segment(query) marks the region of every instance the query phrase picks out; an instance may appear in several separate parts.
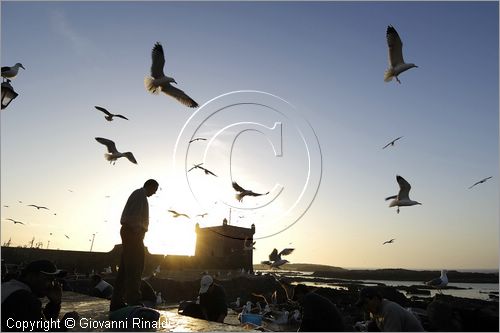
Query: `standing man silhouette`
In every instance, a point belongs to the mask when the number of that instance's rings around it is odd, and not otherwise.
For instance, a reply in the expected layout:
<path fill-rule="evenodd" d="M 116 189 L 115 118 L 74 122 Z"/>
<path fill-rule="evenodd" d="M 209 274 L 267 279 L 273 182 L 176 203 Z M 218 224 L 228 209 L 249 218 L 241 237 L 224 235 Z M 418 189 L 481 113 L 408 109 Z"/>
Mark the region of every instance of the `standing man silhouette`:
<path fill-rule="evenodd" d="M 141 295 L 140 289 L 141 281 L 141 277 L 144 267 L 144 259 L 145 253 L 143 240 L 149 224 L 149 206 L 147 198 L 156 193 L 159 185 L 155 179 L 150 179 L 145 182 L 143 187 L 136 190 L 129 196 L 122 213 L 121 220 L 121 228 L 120 233 L 122 241 L 122 250 L 121 259 L 110 304 L 110 311 L 114 311 L 128 305 L 140 305 Z"/>

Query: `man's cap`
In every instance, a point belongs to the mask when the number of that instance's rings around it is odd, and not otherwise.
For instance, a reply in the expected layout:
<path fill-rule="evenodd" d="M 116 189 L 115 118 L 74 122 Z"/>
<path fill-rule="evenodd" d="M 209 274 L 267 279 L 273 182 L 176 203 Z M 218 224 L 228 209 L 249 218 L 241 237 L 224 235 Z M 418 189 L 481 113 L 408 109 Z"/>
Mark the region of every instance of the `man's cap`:
<path fill-rule="evenodd" d="M 213 282 L 213 278 L 209 275 L 205 275 L 201 278 L 199 294 L 202 294 L 207 292 L 210 286 Z"/>
<path fill-rule="evenodd" d="M 372 287 L 365 287 L 361 289 L 359 293 L 359 297 L 355 305 L 359 307 L 360 306 L 365 302 L 366 298 L 370 298 L 370 299 L 376 296 L 380 298 L 382 298 L 378 288 L 376 287 L 370 286 Z"/>
<path fill-rule="evenodd" d="M 294 288 L 292 300 L 295 301 L 299 300 L 298 299 L 298 294 L 301 293 L 301 294 L 305 294 L 309 292 L 309 290 L 307 286 L 303 284 L 297 284 Z"/>
<path fill-rule="evenodd" d="M 24 274 L 32 272 L 33 273 L 43 273 L 48 275 L 61 276 L 65 274 L 66 272 L 62 270 L 56 268 L 56 266 L 51 262 L 47 260 L 38 260 L 30 263 L 22 270 Z"/>

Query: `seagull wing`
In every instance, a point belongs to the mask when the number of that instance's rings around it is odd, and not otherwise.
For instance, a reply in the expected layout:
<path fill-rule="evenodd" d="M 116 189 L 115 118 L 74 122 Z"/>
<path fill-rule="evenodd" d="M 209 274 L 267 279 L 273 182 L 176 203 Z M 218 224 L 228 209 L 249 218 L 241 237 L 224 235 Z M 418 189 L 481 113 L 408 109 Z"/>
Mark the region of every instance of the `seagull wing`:
<path fill-rule="evenodd" d="M 442 282 L 441 278 L 436 278 L 426 282 L 427 285 L 432 286 L 437 286 L 441 284 Z"/>
<path fill-rule="evenodd" d="M 390 142 L 383 147 L 381 148 L 384 149 L 391 145 L 393 142 Z"/>
<path fill-rule="evenodd" d="M 237 182 L 232 182 L 232 185 L 235 190 L 239 192 L 244 192 L 247 191 L 236 183 Z"/>
<path fill-rule="evenodd" d="M 165 77 L 163 70 L 165 62 L 164 53 L 162 45 L 158 42 L 154 45 L 152 52 L 151 76 L 156 79 Z"/>
<path fill-rule="evenodd" d="M 100 143 L 106 146 L 109 153 L 115 154 L 118 153 L 115 143 L 111 140 L 99 137 L 94 138 Z"/>
<path fill-rule="evenodd" d="M 402 51 L 402 42 L 395 28 L 390 25 L 387 28 L 386 35 L 388 47 L 389 55 L 389 64 L 394 67 L 400 64 L 404 63 Z"/>
<path fill-rule="evenodd" d="M 399 200 L 404 199 L 409 199 L 409 192 L 411 188 L 410 184 L 402 177 L 398 175 L 397 175 L 396 179 L 400 187 L 400 190 L 398 194 L 398 198 Z"/>
<path fill-rule="evenodd" d="M 395 199 L 399 196 L 396 195 L 395 195 L 385 198 L 386 201 L 391 199 Z"/>
<path fill-rule="evenodd" d="M 183 91 L 169 84 L 166 84 L 161 86 L 161 90 L 166 94 L 174 98 L 183 104 L 189 107 L 193 108 L 198 107 L 198 103 L 196 102 Z"/>
<path fill-rule="evenodd" d="M 95 106 L 96 109 L 100 111 L 101 111 L 107 115 L 112 116 L 112 114 L 104 108 L 99 106 Z"/>
<path fill-rule="evenodd" d="M 278 252 L 276 248 L 275 247 L 269 256 L 269 260 L 272 261 L 276 261 L 281 259 L 278 254 Z"/>
<path fill-rule="evenodd" d="M 168 212 L 172 212 L 170 213 L 177 215 L 180 214 L 174 210 L 168 210 Z"/>
<path fill-rule="evenodd" d="M 248 190 L 250 191 L 245 192 L 245 195 L 254 196 L 258 196 L 265 195 L 269 194 L 269 192 L 263 193 L 256 193 L 252 191 Z"/>
<path fill-rule="evenodd" d="M 127 120 L 130 120 L 124 116 L 119 114 L 116 114 L 113 116 Z"/>
<path fill-rule="evenodd" d="M 123 154 L 129 161 L 135 164 L 137 164 L 137 162 L 134 156 L 131 152 L 127 152 Z"/>
<path fill-rule="evenodd" d="M 291 254 L 294 250 L 294 248 L 286 248 L 284 249 L 278 254 L 279 256 L 283 255 L 287 255 Z"/>
<path fill-rule="evenodd" d="M 10 66 L 5 66 L 1 67 L 1 72 L 3 73 L 8 71 L 12 69 L 11 68 Z"/>

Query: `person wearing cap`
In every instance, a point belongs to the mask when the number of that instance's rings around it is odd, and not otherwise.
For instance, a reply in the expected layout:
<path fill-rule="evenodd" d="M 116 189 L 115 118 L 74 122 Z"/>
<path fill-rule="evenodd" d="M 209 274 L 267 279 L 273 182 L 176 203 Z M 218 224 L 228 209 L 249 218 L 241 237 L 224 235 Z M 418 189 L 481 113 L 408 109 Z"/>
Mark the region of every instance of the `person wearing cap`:
<path fill-rule="evenodd" d="M 54 264 L 47 260 L 38 260 L 30 263 L 22 270 L 19 278 L 10 280 L 2 284 L 1 289 L 1 297 L 2 331 L 20 330 L 12 324 L 21 321 L 25 321 L 38 322 L 48 320 L 57 320 L 61 309 L 62 287 L 57 281 L 58 277 L 65 273 L 64 271 L 58 270 Z M 65 314 L 61 322 L 68 318 L 78 319 L 78 314 L 75 312 L 70 312 Z M 50 300 L 43 309 L 40 298 L 46 297 Z M 67 328 L 60 324 L 59 330 L 64 330 Z M 58 330 L 57 327 L 52 327 L 53 330 Z"/>
<path fill-rule="evenodd" d="M 419 320 L 411 313 L 395 302 L 383 298 L 377 287 L 365 287 L 360 290 L 358 302 L 357 300 L 356 305 L 361 308 L 366 312 L 369 312 L 373 320 L 380 331 L 420 332 L 424 330 Z"/>
<path fill-rule="evenodd" d="M 223 287 L 215 283 L 213 279 L 210 275 L 205 275 L 201 278 L 199 294 L 200 298 L 200 305 L 203 315 L 206 320 L 218 322 L 223 323 L 225 318 L 227 314 L 227 309 L 226 296 Z"/>
<path fill-rule="evenodd" d="M 304 284 L 299 284 L 294 287 L 292 300 L 298 302 L 302 309 L 302 317 L 300 326 L 298 331 L 317 332 L 333 332 L 344 331 L 344 323 L 341 315 L 335 304 L 328 299 L 312 291 Z"/>
<path fill-rule="evenodd" d="M 129 196 L 121 215 L 121 228 L 120 233 L 122 241 L 122 250 L 121 259 L 110 304 L 110 312 L 129 305 L 141 305 L 141 293 L 140 289 L 142 273 L 144 268 L 144 260 L 145 252 L 143 240 L 149 224 L 149 206 L 147 198 L 156 193 L 159 185 L 157 181 L 153 179 L 149 179 L 144 183 L 143 187 L 136 190 Z"/>

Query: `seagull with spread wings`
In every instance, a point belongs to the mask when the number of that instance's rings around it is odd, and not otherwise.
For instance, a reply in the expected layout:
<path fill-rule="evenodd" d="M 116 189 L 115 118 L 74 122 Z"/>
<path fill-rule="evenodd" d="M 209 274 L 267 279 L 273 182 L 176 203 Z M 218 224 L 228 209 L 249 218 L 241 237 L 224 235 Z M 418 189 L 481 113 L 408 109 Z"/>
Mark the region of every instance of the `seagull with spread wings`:
<path fill-rule="evenodd" d="M 1 67 L 1 75 L 5 82 L 5 78 L 6 79 L 9 81 L 17 76 L 19 69 L 20 68 L 21 68 L 25 69 L 23 65 L 21 63 L 17 63 L 13 66 L 5 66 Z"/>
<path fill-rule="evenodd" d="M 99 137 L 96 137 L 95 140 L 104 145 L 107 147 L 108 153 L 105 153 L 105 157 L 108 161 L 114 165 L 117 159 L 122 157 L 126 157 L 129 161 L 135 164 L 137 164 L 137 162 L 134 156 L 131 152 L 128 152 L 122 153 L 117 150 L 116 147 L 115 143 L 111 140 Z"/>
<path fill-rule="evenodd" d="M 99 106 L 95 106 L 96 109 L 103 112 L 105 115 L 105 119 L 108 121 L 112 121 L 114 117 L 123 118 L 121 119 L 130 120 L 124 116 L 120 114 L 113 114 L 108 111 L 108 110 L 104 108 Z"/>
<path fill-rule="evenodd" d="M 485 182 L 489 179 L 493 177 L 491 176 L 489 177 L 487 177 L 475 183 L 471 186 L 468 188 L 470 189 L 477 185 Z"/>
<path fill-rule="evenodd" d="M 206 140 L 208 139 L 204 138 L 199 137 L 201 138 L 196 138 L 189 141 L 189 143 L 193 143 L 192 142 L 201 140 L 202 141 Z"/>
<path fill-rule="evenodd" d="M 48 210 L 50 209 L 44 206 L 40 206 L 32 204 L 26 206 L 29 206 L 37 208 L 37 210 L 42 209 Z"/>
<path fill-rule="evenodd" d="M 235 195 L 236 199 L 241 202 L 244 197 L 247 196 L 260 196 L 269 194 L 269 191 L 265 193 L 256 193 L 250 190 L 247 190 L 243 188 L 234 181 L 233 180 L 232 185 L 234 190 L 238 192 L 240 192 Z"/>
<path fill-rule="evenodd" d="M 7 218 L 6 220 L 10 220 L 11 221 L 15 224 L 19 224 L 24 225 L 26 224 L 20 221 L 17 221 L 11 218 Z"/>
<path fill-rule="evenodd" d="M 382 245 L 388 244 L 392 244 L 393 243 L 395 239 L 391 239 L 382 243 L 384 244 Z"/>
<path fill-rule="evenodd" d="M 172 213 L 174 218 L 176 218 L 182 216 L 187 217 L 189 220 L 190 218 L 187 214 L 181 213 L 176 212 L 178 211 L 172 210 L 168 210 L 168 212 Z"/>
<path fill-rule="evenodd" d="M 398 77 L 400 74 L 409 69 L 415 67 L 419 67 L 412 63 L 405 63 L 403 57 L 402 46 L 403 44 L 396 30 L 393 26 L 389 25 L 386 31 L 386 36 L 388 47 L 388 52 L 389 68 L 385 71 L 384 76 L 384 81 L 388 82 L 395 78 L 398 83 L 401 83 Z"/>
<path fill-rule="evenodd" d="M 165 60 L 163 48 L 161 44 L 157 41 L 152 50 L 152 54 L 151 77 L 146 77 L 144 81 L 147 90 L 154 94 L 158 94 L 160 91 L 174 98 L 186 106 L 194 108 L 198 107 L 198 103 L 196 102 L 183 91 L 171 85 L 171 83 L 178 84 L 173 77 L 169 77 L 164 74 L 163 69 L 165 64 Z"/>
<path fill-rule="evenodd" d="M 203 218 L 209 213 L 204 213 L 202 214 L 198 214 L 195 216 L 199 216 Z"/>
<path fill-rule="evenodd" d="M 393 199 L 389 206 L 390 207 L 397 206 L 397 214 L 400 210 L 400 206 L 406 206 L 421 205 L 421 203 L 414 201 L 409 198 L 409 192 L 412 186 L 402 177 L 397 174 L 396 179 L 400 188 L 398 195 L 396 195 L 385 198 L 387 200 Z"/>
<path fill-rule="evenodd" d="M 386 144 L 382 149 L 384 149 L 388 147 L 389 146 L 394 146 L 394 143 L 400 139 L 404 137 L 401 136 L 397 138 Z"/>
<path fill-rule="evenodd" d="M 218 176 L 211 171 L 201 166 L 204 163 L 198 163 L 200 164 L 195 164 L 187 171 L 189 172 L 194 169 L 199 169 L 204 171 L 206 175 L 212 175 L 216 177 Z"/>

